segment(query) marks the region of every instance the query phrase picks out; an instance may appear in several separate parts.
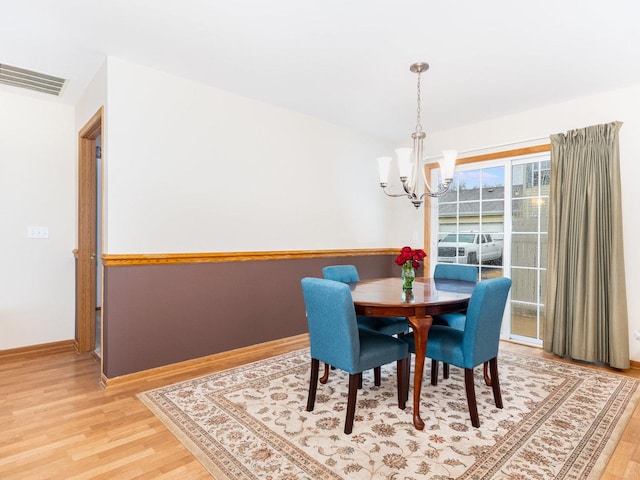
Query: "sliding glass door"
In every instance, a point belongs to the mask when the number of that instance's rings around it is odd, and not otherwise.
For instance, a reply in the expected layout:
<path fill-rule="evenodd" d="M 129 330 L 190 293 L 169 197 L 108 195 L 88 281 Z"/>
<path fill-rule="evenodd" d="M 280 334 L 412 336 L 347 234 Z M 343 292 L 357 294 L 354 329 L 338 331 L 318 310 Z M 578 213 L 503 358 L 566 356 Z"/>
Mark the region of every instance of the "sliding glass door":
<path fill-rule="evenodd" d="M 526 343 L 541 344 L 546 258 L 549 180 L 549 155 L 546 153 L 519 157 L 507 158 L 458 167 L 451 189 L 447 194 L 437 200 L 437 215 L 432 215 L 434 222 L 430 231 L 438 233 L 432 239 L 431 252 L 437 253 L 437 259 L 432 254 L 432 263 L 459 263 L 479 266 L 481 279 L 503 276 L 513 278 L 511 297 L 503 327 L 503 335 Z"/>

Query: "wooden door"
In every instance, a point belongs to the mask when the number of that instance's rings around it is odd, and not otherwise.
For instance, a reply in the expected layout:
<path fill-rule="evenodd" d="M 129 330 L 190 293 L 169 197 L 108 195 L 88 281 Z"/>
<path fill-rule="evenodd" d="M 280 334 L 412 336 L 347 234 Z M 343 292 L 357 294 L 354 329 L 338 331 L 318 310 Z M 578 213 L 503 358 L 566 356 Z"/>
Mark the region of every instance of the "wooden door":
<path fill-rule="evenodd" d="M 103 109 L 101 108 L 79 132 L 78 159 L 78 241 L 77 248 L 74 252 L 76 265 L 76 319 L 75 338 L 77 350 L 81 352 L 93 351 L 95 347 L 96 285 L 96 262 L 97 240 L 96 235 L 97 227 L 96 223 L 97 215 L 97 177 L 96 140 L 102 133 Z"/>

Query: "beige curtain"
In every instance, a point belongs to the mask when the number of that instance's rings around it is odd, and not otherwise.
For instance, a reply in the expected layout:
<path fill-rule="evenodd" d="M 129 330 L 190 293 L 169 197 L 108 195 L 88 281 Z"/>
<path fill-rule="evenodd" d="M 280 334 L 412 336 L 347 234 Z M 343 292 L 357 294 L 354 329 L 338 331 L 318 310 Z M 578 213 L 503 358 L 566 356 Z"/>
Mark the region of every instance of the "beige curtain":
<path fill-rule="evenodd" d="M 551 136 L 551 176 L 545 325 L 544 330 L 544 349 L 555 354 L 589 362 L 604 363 L 616 368 L 629 369 L 629 343 L 622 228 L 618 135 L 622 122 L 589 127 Z"/>

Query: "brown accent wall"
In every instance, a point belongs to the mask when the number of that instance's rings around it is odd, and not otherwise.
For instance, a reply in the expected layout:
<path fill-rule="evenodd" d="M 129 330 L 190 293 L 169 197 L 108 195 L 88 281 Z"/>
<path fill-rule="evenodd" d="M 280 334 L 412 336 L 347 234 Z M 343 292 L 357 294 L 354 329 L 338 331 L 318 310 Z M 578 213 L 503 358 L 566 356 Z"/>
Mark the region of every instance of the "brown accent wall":
<path fill-rule="evenodd" d="M 103 374 L 107 379 L 115 377 L 307 332 L 305 313 L 300 281 L 305 276 L 322 277 L 322 267 L 335 264 L 355 264 L 362 279 L 391 276 L 399 273 L 393 261 L 396 255 L 366 255 L 284 259 L 203 263 L 138 264 L 110 266 L 106 262 L 104 270 L 103 327 L 102 353 L 103 357 Z"/>

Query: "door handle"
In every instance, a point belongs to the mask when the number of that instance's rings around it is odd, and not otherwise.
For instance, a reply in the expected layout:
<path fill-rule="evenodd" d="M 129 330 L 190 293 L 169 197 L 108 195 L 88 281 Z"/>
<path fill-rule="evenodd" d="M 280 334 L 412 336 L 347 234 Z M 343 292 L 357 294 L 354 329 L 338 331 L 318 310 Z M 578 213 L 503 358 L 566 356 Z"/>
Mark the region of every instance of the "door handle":
<path fill-rule="evenodd" d="M 90 254 L 90 258 L 93 260 L 97 259 L 96 258 L 96 254 L 95 253 L 91 253 L 93 254 Z"/>

